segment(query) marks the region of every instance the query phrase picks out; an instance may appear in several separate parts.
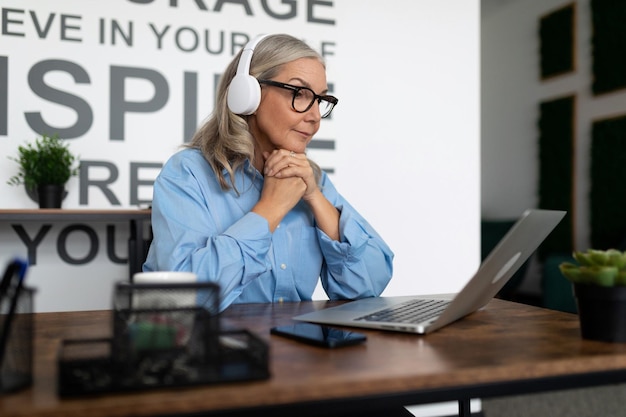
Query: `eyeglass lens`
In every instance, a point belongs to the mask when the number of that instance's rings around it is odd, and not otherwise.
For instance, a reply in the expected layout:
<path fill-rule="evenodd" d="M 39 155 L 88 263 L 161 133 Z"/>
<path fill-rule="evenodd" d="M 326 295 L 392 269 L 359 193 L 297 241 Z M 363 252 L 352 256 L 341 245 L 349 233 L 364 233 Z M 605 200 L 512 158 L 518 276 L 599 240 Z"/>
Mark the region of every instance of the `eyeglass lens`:
<path fill-rule="evenodd" d="M 294 90 L 293 102 L 293 106 L 296 111 L 301 112 L 305 112 L 309 110 L 312 106 L 316 100 L 315 94 L 310 89 L 306 88 L 299 88 L 298 90 Z M 325 117 L 329 115 L 333 108 L 334 104 L 322 98 L 319 103 L 319 109 L 321 117 Z"/>

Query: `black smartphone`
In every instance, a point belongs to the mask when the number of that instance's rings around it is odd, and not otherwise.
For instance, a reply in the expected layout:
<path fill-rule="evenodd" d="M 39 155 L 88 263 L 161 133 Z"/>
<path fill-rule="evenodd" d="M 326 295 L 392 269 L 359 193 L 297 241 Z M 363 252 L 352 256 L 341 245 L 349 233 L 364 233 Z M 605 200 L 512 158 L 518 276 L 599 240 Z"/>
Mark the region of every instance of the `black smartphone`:
<path fill-rule="evenodd" d="M 293 324 L 274 327 L 270 330 L 270 334 L 278 335 L 313 345 L 331 348 L 353 345 L 366 341 L 366 337 L 364 334 L 317 324 L 305 323 L 297 323 Z"/>

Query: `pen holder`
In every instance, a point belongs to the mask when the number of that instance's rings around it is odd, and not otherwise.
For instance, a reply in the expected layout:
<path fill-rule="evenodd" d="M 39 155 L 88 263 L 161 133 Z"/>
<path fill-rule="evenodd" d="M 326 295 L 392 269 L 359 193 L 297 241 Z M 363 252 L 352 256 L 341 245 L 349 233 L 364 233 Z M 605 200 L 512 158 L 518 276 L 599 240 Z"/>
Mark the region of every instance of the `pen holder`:
<path fill-rule="evenodd" d="M 117 283 L 114 297 L 112 360 L 124 370 L 132 369 L 136 378 L 136 371 L 157 363 L 163 368 L 182 364 L 201 363 L 209 364 L 217 362 L 219 327 L 219 287 L 212 283 L 175 283 L 141 284 Z"/>
<path fill-rule="evenodd" d="M 33 315 L 34 297 L 35 289 L 27 287 L 23 287 L 20 292 L 15 311 L 7 335 L 0 334 L 0 340 L 5 340 L 5 345 L 0 356 L 0 392 L 12 392 L 30 386 L 32 382 L 34 322 Z M 0 303 L 0 332 L 3 332 L 10 317 L 8 313 L 9 303 Z"/>

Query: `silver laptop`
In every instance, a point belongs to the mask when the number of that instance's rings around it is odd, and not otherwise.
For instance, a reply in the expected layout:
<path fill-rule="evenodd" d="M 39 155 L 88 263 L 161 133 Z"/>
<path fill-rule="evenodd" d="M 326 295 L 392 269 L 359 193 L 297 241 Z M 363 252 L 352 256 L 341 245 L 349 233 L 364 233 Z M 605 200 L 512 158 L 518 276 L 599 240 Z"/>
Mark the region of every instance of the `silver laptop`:
<path fill-rule="evenodd" d="M 294 317 L 295 320 L 326 324 L 379 329 L 424 334 L 429 333 L 460 319 L 484 306 L 497 294 L 524 262 L 529 258 L 565 215 L 565 211 L 531 209 L 526 211 L 522 215 L 484 260 L 477 271 L 460 292 L 455 295 L 386 297 L 372 297 L 349 302 L 339 306 L 316 311 Z"/>

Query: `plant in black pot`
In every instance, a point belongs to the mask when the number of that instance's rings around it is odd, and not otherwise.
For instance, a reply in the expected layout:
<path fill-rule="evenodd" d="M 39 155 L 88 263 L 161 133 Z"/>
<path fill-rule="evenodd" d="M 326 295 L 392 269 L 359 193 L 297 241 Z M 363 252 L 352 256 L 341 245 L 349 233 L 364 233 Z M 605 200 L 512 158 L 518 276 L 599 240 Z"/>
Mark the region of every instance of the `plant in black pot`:
<path fill-rule="evenodd" d="M 561 263 L 559 267 L 561 272 L 572 284 L 579 315 L 582 338 L 614 342 L 626 342 L 626 253 L 615 249 L 603 250 L 590 249 L 585 252 L 574 252 L 573 256 L 577 264 L 570 262 Z"/>
<path fill-rule="evenodd" d="M 69 145 L 56 135 L 50 136 L 44 135 L 40 138 L 36 138 L 34 143 L 29 143 L 18 147 L 18 157 L 8 157 L 19 164 L 19 172 L 9 179 L 8 183 L 12 185 L 24 184 L 27 192 L 36 197 L 40 208 L 60 208 L 63 198 L 66 193 L 65 185 L 70 178 L 78 174 L 79 165 L 78 159 L 69 149 Z"/>

